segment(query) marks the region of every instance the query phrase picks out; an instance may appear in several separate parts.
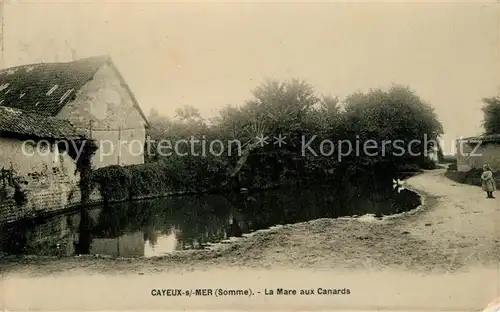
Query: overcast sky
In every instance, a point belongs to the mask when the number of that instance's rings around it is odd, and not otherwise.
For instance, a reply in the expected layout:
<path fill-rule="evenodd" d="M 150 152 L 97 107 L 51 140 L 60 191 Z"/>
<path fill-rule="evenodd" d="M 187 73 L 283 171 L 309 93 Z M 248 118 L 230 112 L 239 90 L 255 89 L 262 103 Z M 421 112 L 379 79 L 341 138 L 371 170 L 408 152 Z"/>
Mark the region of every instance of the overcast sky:
<path fill-rule="evenodd" d="M 294 77 L 307 80 L 320 92 L 342 97 L 355 91 L 397 83 L 409 85 L 425 100 L 434 106 L 445 128 L 447 144 L 456 137 L 474 135 L 481 131 L 481 98 L 496 94 L 500 79 L 499 15 L 495 4 L 477 3 L 267 3 L 177 3 L 106 1 L 96 3 L 28 2 L 17 1 L 5 5 L 5 36 L 4 67 L 43 61 L 66 61 L 71 59 L 71 47 L 76 49 L 78 58 L 101 54 L 110 54 L 146 112 L 153 108 L 171 116 L 175 108 L 188 104 L 198 107 L 205 116 L 214 115 L 217 109 L 227 104 L 238 105 L 250 97 L 250 90 L 267 77 L 282 79 Z"/>

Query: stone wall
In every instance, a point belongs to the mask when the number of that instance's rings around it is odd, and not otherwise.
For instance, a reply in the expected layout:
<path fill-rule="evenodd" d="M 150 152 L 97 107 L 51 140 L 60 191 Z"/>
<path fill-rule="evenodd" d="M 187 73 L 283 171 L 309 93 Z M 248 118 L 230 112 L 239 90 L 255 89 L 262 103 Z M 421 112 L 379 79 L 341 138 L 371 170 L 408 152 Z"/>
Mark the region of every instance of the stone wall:
<path fill-rule="evenodd" d="M 14 222 L 24 218 L 32 218 L 75 208 L 79 206 L 81 202 L 81 194 L 79 186 L 64 183 L 60 184 L 55 184 L 49 188 L 43 188 L 27 190 L 27 202 L 20 207 L 12 197 L 0 201 L 0 223 Z M 89 204 L 98 204 L 102 201 L 98 190 L 95 188 L 91 195 Z"/>
<path fill-rule="evenodd" d="M 118 73 L 112 64 L 107 64 L 98 71 L 92 80 L 85 85 L 76 95 L 75 100 L 64 107 L 57 117 L 70 120 L 77 127 L 88 132 L 98 142 L 99 148 L 93 159 L 93 167 L 97 168 L 112 165 L 131 165 L 144 163 L 143 147 L 145 142 L 145 121 L 136 108 L 130 94 L 121 81 Z"/>
<path fill-rule="evenodd" d="M 2 192 L 0 198 L 0 222 L 11 222 L 21 218 L 30 217 L 63 209 L 79 204 L 81 197 L 79 185 L 79 174 L 76 170 L 75 161 L 64 152 L 59 150 L 55 144 L 40 144 L 36 142 L 28 144 L 22 141 L 6 138 L 0 138 L 0 165 L 7 174 L 0 176 L 0 188 Z M 17 183 L 20 187 L 20 192 L 26 197 L 20 202 L 15 199 L 16 191 L 14 185 Z M 11 175 L 17 182 L 10 180 Z"/>
<path fill-rule="evenodd" d="M 461 144 L 458 140 L 457 147 L 457 171 L 466 172 L 472 169 L 481 169 L 484 164 L 489 164 L 493 171 L 500 171 L 500 144 L 491 143 L 487 144 L 480 144 L 478 148 L 465 143 Z"/>

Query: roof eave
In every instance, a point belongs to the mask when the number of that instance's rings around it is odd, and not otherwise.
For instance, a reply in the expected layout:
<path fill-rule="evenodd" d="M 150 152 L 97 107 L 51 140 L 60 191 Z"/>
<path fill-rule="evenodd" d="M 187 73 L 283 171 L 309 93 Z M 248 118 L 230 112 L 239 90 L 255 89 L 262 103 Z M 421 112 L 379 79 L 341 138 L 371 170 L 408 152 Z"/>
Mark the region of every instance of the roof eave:
<path fill-rule="evenodd" d="M 88 140 L 88 138 L 87 137 L 77 136 L 58 136 L 42 135 L 23 133 L 2 130 L 1 132 L 0 130 L 0 137 L 5 137 L 18 139 L 23 140 L 21 139 L 25 139 L 48 140 L 65 140 L 67 141 L 72 140 Z"/>

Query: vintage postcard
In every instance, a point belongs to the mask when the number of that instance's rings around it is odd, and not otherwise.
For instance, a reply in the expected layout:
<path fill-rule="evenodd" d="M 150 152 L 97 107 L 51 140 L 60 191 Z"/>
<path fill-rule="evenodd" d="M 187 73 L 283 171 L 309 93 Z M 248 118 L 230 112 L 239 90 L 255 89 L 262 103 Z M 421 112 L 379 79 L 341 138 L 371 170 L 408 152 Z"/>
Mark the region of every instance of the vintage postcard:
<path fill-rule="evenodd" d="M 0 305 L 3 311 L 393 311 L 500 311 L 500 6 L 499 2 L 417 1 L 412 2 L 298 1 L 5 1 L 0 2 Z"/>

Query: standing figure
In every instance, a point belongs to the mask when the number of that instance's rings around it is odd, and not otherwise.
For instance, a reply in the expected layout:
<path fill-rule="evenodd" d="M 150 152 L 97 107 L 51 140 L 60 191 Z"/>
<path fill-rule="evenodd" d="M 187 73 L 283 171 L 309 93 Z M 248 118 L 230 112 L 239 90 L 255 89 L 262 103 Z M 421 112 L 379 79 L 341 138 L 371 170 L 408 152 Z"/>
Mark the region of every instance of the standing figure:
<path fill-rule="evenodd" d="M 487 198 L 495 198 L 492 193 L 496 190 L 496 185 L 495 181 L 493 177 L 493 173 L 489 165 L 484 164 L 486 165 L 483 165 L 483 172 L 481 176 L 482 184 L 482 188 L 487 194 Z"/>

